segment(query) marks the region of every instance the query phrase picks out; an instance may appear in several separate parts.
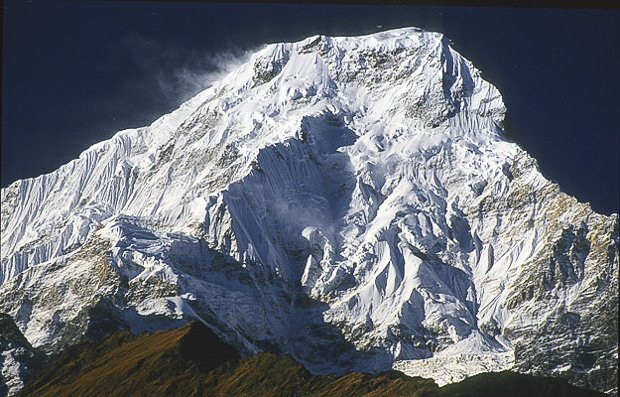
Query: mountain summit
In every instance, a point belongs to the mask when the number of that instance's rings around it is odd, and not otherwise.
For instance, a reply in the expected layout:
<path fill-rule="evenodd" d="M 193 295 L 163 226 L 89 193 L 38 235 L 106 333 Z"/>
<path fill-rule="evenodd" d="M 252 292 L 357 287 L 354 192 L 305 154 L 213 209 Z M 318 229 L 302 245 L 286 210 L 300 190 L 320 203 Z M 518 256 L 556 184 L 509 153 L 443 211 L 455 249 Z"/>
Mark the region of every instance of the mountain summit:
<path fill-rule="evenodd" d="M 583 387 L 617 393 L 618 217 L 598 215 L 543 177 L 534 159 L 503 135 L 505 108 L 500 94 L 471 63 L 453 50 L 444 35 L 408 28 L 359 37 L 311 37 L 300 42 L 268 45 L 218 82 L 147 127 L 120 131 L 112 139 L 96 144 L 53 173 L 17 182 L 2 190 L 2 255 L 0 312 L 9 313 L 32 346 L 54 354 L 84 338 L 97 340 L 110 330 L 125 329 L 135 332 L 170 328 L 197 318 L 245 356 L 262 350 L 289 354 L 316 373 L 383 370 L 394 367 L 408 374 L 434 378 L 441 386 L 479 372 L 509 370 L 564 377 Z"/>

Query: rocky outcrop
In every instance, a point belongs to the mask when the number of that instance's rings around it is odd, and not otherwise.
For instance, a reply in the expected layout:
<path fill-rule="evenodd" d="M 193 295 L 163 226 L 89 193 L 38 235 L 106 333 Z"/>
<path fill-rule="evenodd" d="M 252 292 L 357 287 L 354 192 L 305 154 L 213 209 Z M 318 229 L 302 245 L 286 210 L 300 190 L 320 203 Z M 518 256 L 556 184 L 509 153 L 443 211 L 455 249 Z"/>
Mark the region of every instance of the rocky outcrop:
<path fill-rule="evenodd" d="M 35 372 L 41 368 L 45 362 L 47 358 L 44 353 L 31 346 L 9 315 L 0 312 L 0 368 L 2 368 L 0 375 L 0 396 L 5 396 L 14 394 L 23 387 L 23 382 L 31 378 Z"/>

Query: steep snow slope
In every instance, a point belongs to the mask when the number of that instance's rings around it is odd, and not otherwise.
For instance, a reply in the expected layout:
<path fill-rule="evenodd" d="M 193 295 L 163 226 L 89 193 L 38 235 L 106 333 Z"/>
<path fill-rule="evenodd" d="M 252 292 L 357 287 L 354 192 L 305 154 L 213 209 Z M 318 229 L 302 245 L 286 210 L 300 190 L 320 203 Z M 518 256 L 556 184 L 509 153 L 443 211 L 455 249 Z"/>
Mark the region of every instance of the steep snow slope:
<path fill-rule="evenodd" d="M 123 328 L 135 331 L 166 328 L 198 317 L 246 355 L 263 349 L 290 353 L 315 372 L 350 369 L 379 370 L 395 365 L 413 374 L 422 363 L 441 366 L 457 357 L 484 365 L 463 365 L 460 377 L 482 370 L 514 366 L 521 371 L 565 376 L 577 384 L 606 391 L 617 387 L 617 318 L 618 216 L 603 217 L 564 193 L 541 175 L 534 160 L 501 133 L 505 107 L 497 89 L 481 78 L 479 70 L 453 50 L 444 36 L 412 28 L 353 38 L 312 37 L 298 43 L 268 45 L 220 81 L 148 127 L 122 131 L 51 174 L 17 182 L 2 191 L 2 255 L 0 311 L 9 312 L 32 345 L 54 353 L 84 336 L 96 338 L 109 329 Z"/>

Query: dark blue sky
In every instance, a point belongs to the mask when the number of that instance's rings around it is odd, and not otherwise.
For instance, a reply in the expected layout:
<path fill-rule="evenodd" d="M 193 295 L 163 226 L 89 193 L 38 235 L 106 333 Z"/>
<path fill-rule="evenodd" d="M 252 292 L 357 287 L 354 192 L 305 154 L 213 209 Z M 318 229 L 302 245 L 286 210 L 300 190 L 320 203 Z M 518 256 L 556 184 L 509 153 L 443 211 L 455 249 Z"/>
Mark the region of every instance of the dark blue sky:
<path fill-rule="evenodd" d="M 599 213 L 618 212 L 620 129 L 620 10 L 588 10 L 355 5 L 249 4 L 156 2 L 70 1 L 5 0 L 3 5 L 2 166 L 2 187 L 18 179 L 50 172 L 74 158 L 92 144 L 112 136 L 117 130 L 147 125 L 209 84 L 208 74 L 266 42 L 295 41 L 314 34 L 356 35 L 394 28 L 412 26 L 445 33 L 453 42 L 456 49 L 483 71 L 483 76 L 501 90 L 513 122 L 515 140 L 538 160 L 545 175 L 581 201 L 589 201 Z"/>

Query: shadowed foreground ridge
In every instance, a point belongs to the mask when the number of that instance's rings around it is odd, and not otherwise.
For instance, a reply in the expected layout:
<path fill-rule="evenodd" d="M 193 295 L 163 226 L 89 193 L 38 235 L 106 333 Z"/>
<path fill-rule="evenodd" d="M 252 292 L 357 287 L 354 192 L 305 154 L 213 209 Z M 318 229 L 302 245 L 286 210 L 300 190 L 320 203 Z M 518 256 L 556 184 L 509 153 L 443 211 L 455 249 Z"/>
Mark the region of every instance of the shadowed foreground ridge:
<path fill-rule="evenodd" d="M 313 375 L 290 356 L 280 356 L 264 352 L 241 360 L 230 345 L 226 345 L 209 329 L 200 322 L 192 322 L 176 329 L 135 335 L 122 331 L 108 335 L 99 343 L 86 342 L 73 346 L 45 367 L 18 395 L 56 396 L 65 395 L 77 396 L 94 395 L 121 396 L 266 396 L 415 396 L 419 397 L 476 396 L 547 396 L 552 397 L 605 396 L 601 393 L 586 391 L 559 379 L 541 378 L 507 372 L 482 374 L 458 383 L 439 388 L 433 380 L 407 376 L 397 371 L 389 371 L 377 374 L 354 372 L 343 375 Z"/>
<path fill-rule="evenodd" d="M 507 371 L 501 371 L 503 372 L 478 374 L 454 384 L 445 385 L 440 390 L 438 397 L 489 397 L 493 396 L 510 397 L 594 397 L 598 396 L 603 397 L 607 394 L 596 391 L 586 390 L 570 384 L 565 379 L 557 378 L 539 377 Z"/>

